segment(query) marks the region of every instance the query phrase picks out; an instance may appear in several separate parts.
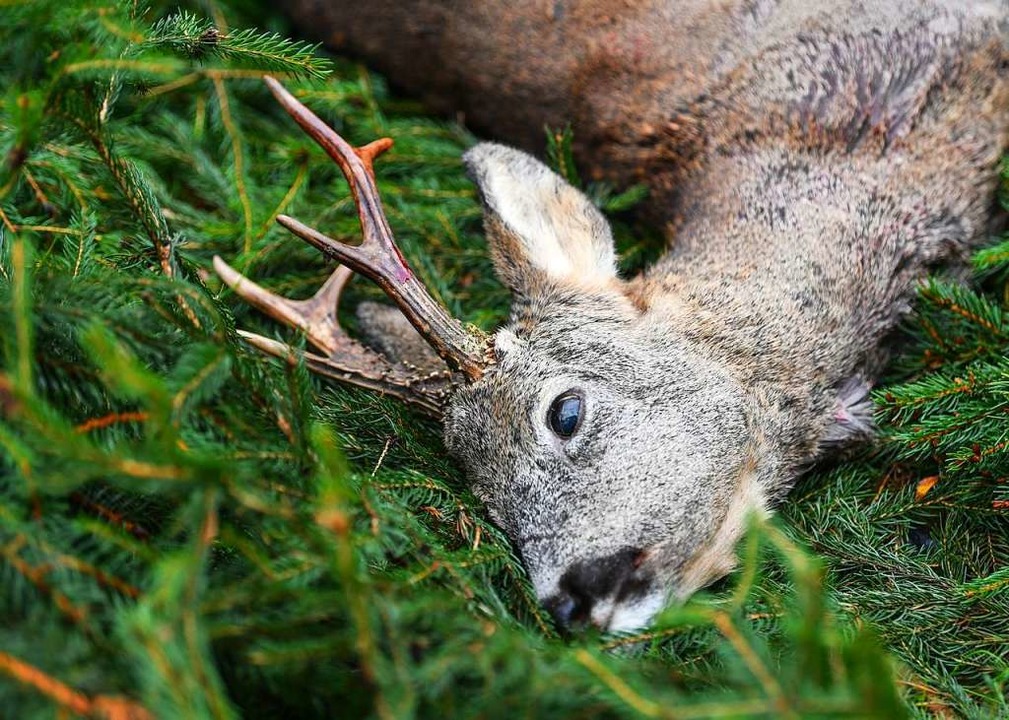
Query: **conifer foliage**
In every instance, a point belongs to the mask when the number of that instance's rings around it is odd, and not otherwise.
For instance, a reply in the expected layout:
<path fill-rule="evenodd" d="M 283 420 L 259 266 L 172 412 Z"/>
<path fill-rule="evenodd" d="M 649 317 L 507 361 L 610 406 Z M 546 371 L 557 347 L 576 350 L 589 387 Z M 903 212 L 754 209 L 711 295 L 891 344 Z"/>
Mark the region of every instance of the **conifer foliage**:
<path fill-rule="evenodd" d="M 597 717 L 894 717 L 1007 714 L 1009 614 L 1009 327 L 1004 314 L 1008 242 L 977 255 L 989 294 L 937 280 L 924 287 L 891 383 L 878 391 L 883 439 L 873 455 L 806 477 L 776 522 L 754 527 L 740 549 L 740 571 L 636 636 L 561 638 L 537 605 L 517 559 L 444 455 L 436 427 L 380 397 L 319 382 L 302 367 L 273 363 L 240 343 L 237 326 L 300 343 L 244 306 L 208 272 L 214 253 L 283 295 L 306 295 L 329 274 L 324 259 L 274 225 L 277 214 L 290 213 L 336 237 L 355 237 L 357 220 L 339 173 L 269 98 L 258 78 L 269 71 L 357 145 L 388 134 L 397 142 L 376 168 L 389 218 L 412 267 L 455 314 L 488 330 L 503 318 L 508 298 L 493 278 L 480 235 L 478 206 L 458 160 L 471 138 L 459 126 L 425 118 L 417 107 L 389 96 L 380 77 L 273 32 L 268 8 L 222 3 L 176 6 L 68 0 L 7 3 L 0 10 L 0 713 L 5 717 L 187 718 L 376 716 Z M 658 244 L 618 223 L 624 255 L 638 265 Z M 611 211 L 623 211 L 643 194 L 587 190 Z M 567 134 L 549 137 L 554 161 L 574 179 Z M 356 280 L 346 303 L 380 294 Z"/>

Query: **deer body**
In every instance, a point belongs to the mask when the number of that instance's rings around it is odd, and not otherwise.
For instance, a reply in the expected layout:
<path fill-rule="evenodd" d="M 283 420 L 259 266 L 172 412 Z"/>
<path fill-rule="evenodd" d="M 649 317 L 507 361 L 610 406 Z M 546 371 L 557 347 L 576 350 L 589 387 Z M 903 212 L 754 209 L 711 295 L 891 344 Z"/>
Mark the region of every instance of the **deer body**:
<path fill-rule="evenodd" d="M 668 226 L 672 249 L 639 278 L 619 278 L 607 222 L 583 195 L 522 151 L 493 144 L 479 144 L 464 157 L 484 201 L 487 235 L 496 270 L 514 296 L 511 321 L 491 338 L 456 339 L 448 351 L 390 290 L 412 323 L 456 373 L 408 381 L 436 387 L 444 400 L 445 442 L 522 556 L 538 594 L 560 623 L 626 630 L 644 625 L 665 604 L 728 572 L 747 511 L 765 510 L 784 497 L 801 471 L 829 447 L 867 436 L 872 425 L 868 389 L 886 356 L 880 343 L 907 308 L 914 286 L 931 264 L 960 257 L 987 232 L 999 156 L 1009 124 L 1006 35 L 1009 4 L 1002 2 L 847 4 L 748 2 L 721 4 L 653 1 L 613 15 L 614 48 L 608 56 L 591 41 L 582 55 L 541 60 L 566 79 L 594 65 L 601 73 L 581 95 L 555 102 L 547 90 L 545 109 L 601 107 L 600 89 L 616 82 L 626 118 L 607 112 L 585 123 L 604 170 L 626 178 L 632 166 L 652 172 L 659 203 L 653 210 Z M 374 307 L 369 312 L 389 364 L 417 355 L 418 335 Z M 448 23 L 476 22 L 497 11 L 513 25 L 529 7 L 471 3 Z M 295 232 L 358 270 L 372 271 L 356 254 L 289 224 Z M 422 2 L 410 17 L 391 9 L 392 26 L 419 22 L 442 3 Z M 453 47 L 462 58 L 492 33 L 461 36 Z M 608 37 L 576 9 L 567 31 L 590 26 L 590 38 Z M 452 70 L 478 78 L 491 57 Z M 330 353 L 327 362 L 347 374 L 347 353 Z M 227 269 L 221 275 L 254 303 L 256 299 Z M 681 84 L 659 82 L 671 66 L 684 73 Z M 515 84 L 543 82 L 526 67 Z M 626 138 L 630 127 L 645 127 L 635 145 Z M 655 53 L 624 54 L 628 43 Z"/>

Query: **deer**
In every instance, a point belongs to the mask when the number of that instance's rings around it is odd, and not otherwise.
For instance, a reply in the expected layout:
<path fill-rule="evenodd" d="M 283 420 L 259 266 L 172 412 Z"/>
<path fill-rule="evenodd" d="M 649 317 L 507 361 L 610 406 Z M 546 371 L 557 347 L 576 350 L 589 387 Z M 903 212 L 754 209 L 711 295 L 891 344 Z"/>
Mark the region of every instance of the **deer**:
<path fill-rule="evenodd" d="M 277 222 L 339 264 L 327 283 L 308 301 L 279 298 L 215 257 L 214 270 L 239 298 L 300 332 L 318 352 L 300 352 L 269 338 L 242 331 L 243 339 L 270 356 L 299 359 L 324 377 L 389 395 L 442 422 L 445 446 L 523 562 L 537 597 L 562 629 L 626 632 L 646 627 L 661 610 L 730 572 L 749 516 L 771 513 L 811 464 L 874 435 L 872 387 L 886 363 L 888 335 L 909 311 L 917 283 L 940 262 L 954 268 L 991 231 L 998 162 L 1009 124 L 1005 3 L 845 5 L 820 26 L 802 21 L 799 3 L 678 3 L 655 0 L 625 21 L 635 28 L 661 26 L 677 8 L 723 13 L 715 30 L 736 44 L 720 46 L 694 24 L 669 35 L 673 54 L 707 48 L 698 76 L 686 77 L 693 100 L 673 99 L 662 158 L 641 161 L 655 171 L 669 247 L 654 264 L 635 277 L 620 277 L 610 224 L 585 195 L 526 151 L 493 142 L 476 143 L 461 158 L 482 202 L 486 238 L 495 273 L 513 296 L 509 322 L 491 334 L 463 325 L 434 300 L 408 266 L 385 218 L 375 182 L 375 161 L 392 143 L 387 138 L 354 148 L 271 77 L 265 81 L 281 105 L 342 169 L 356 204 L 364 239 L 358 246 L 340 242 L 285 215 Z M 378 284 L 396 307 L 364 302 L 357 310 L 364 341 L 349 337 L 336 318 L 341 291 L 355 272 Z M 626 144 L 600 152 L 617 166 Z M 511 18 L 530 8 L 522 2 L 499 11 Z M 389 26 L 410 22 L 391 5 Z M 527 80 L 543 59 L 533 51 Z M 476 2 L 470 15 L 496 12 Z M 708 43 L 699 47 L 689 33 L 700 31 Z M 468 71 L 479 77 L 490 57 Z"/>

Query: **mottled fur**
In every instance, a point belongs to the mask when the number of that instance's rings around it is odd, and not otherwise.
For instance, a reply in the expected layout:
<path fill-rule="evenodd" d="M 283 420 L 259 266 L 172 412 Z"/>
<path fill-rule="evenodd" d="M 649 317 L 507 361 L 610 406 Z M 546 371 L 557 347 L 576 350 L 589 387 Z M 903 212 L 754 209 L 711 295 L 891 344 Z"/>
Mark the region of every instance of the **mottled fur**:
<path fill-rule="evenodd" d="M 571 620 L 573 601 L 594 624 L 617 631 L 644 625 L 667 600 L 687 595 L 732 567 L 732 549 L 747 511 L 765 509 L 786 495 L 797 476 L 828 447 L 866 434 L 872 429 L 866 389 L 886 358 L 880 343 L 908 307 L 913 287 L 931 264 L 960 258 L 987 233 L 1009 112 L 1007 2 L 671 2 L 588 2 L 584 6 L 610 9 L 608 24 L 560 1 L 543 29 L 531 23 L 533 4 L 449 3 L 424 0 L 406 17 L 390 8 L 386 26 L 409 28 L 442 7 L 443 26 L 431 31 L 446 42 L 455 86 L 432 80 L 435 96 L 467 82 L 495 95 L 485 105 L 509 113 L 504 125 L 520 141 L 533 120 L 562 121 L 569 112 L 585 130 L 581 149 L 605 174 L 626 179 L 643 170 L 655 189 L 652 211 L 668 227 L 671 251 L 639 278 L 618 278 L 607 224 L 585 198 L 526 154 L 497 145 L 478 145 L 465 159 L 485 199 L 487 236 L 498 273 L 514 294 L 512 321 L 495 336 L 496 366 L 452 398 L 445 428 L 447 444 L 522 555 L 539 596 L 564 620 Z M 564 443 L 549 430 L 546 413 L 554 398 L 572 387 L 584 392 L 587 407 L 579 433 Z M 583 52 L 551 57 L 548 42 L 577 33 Z M 495 37 L 528 26 L 526 42 L 494 45 Z M 540 110 L 514 101 L 535 89 L 542 93 Z M 563 98 L 547 82 L 574 89 Z M 472 23 L 497 21 L 478 34 Z"/>

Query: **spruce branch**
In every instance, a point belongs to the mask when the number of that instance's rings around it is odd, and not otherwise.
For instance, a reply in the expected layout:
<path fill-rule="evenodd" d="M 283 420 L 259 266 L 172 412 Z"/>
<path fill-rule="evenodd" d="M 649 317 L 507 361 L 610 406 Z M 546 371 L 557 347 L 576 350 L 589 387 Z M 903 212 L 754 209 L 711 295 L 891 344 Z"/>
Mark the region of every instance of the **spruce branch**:
<path fill-rule="evenodd" d="M 65 117 L 85 135 L 110 173 L 120 191 L 141 223 L 155 250 L 162 272 L 169 278 L 176 276 L 173 255 L 172 236 L 159 203 L 149 184 L 133 162 L 113 152 L 111 139 L 94 112 L 85 109 L 84 100 L 68 104 Z"/>
<path fill-rule="evenodd" d="M 1006 240 L 989 247 L 979 250 L 972 258 L 973 266 L 980 271 L 989 271 L 1003 269 L 1009 265 L 1009 240 Z"/>
<path fill-rule="evenodd" d="M 264 71 L 301 76 L 322 80 L 331 72 L 331 63 L 317 54 L 319 46 L 289 40 L 276 34 L 247 29 L 234 32 L 220 32 L 210 20 L 203 19 L 186 11 L 160 19 L 151 29 L 145 42 L 146 47 L 168 49 L 195 60 L 202 60 L 209 57 L 253 66 Z"/>
<path fill-rule="evenodd" d="M 1001 307 L 973 291 L 959 284 L 939 282 L 933 279 L 923 286 L 919 296 L 929 305 L 948 312 L 962 319 L 967 323 L 989 334 L 993 342 L 1006 341 L 1005 318 Z"/>

